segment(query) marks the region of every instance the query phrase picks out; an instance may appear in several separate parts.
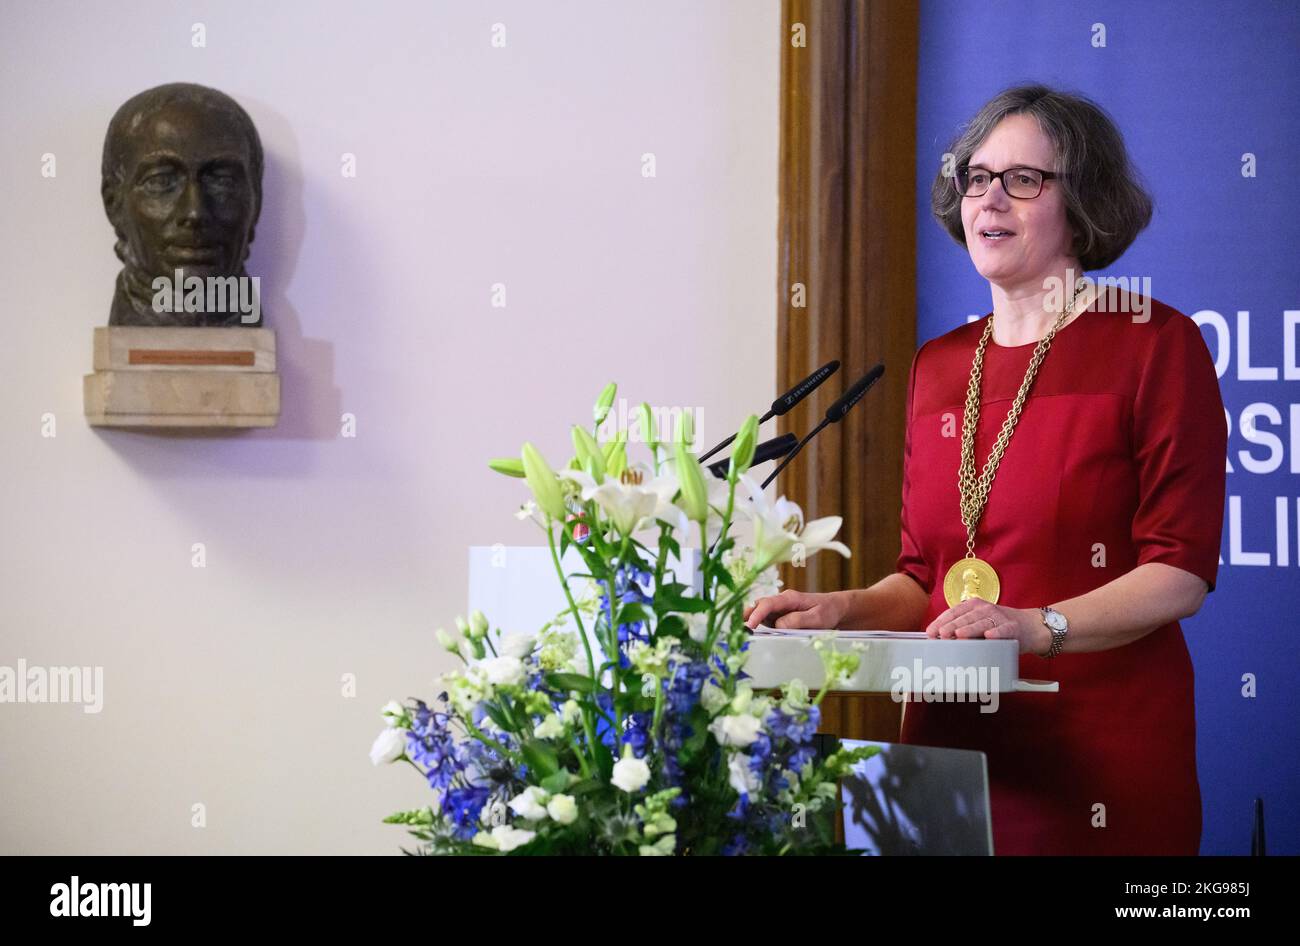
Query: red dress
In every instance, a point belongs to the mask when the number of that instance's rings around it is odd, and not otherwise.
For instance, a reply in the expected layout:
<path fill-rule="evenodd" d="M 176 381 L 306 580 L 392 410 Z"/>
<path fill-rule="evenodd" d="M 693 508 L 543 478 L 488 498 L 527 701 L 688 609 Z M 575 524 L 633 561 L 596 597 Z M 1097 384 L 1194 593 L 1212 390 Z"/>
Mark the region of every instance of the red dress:
<path fill-rule="evenodd" d="M 1218 565 L 1225 492 L 1226 423 L 1215 368 L 1198 326 L 1188 317 L 1152 298 L 1146 322 L 1132 315 L 1087 309 L 1058 332 L 1039 370 L 994 480 L 975 535 L 975 555 L 991 563 L 1001 580 L 1000 605 L 1034 609 L 1082 595 L 1147 562 L 1165 563 L 1202 577 L 1212 592 Z M 1047 658 L 1020 656 L 1021 678 L 1059 680 L 1060 693 L 1003 693 L 998 712 L 981 715 L 978 703 L 907 703 L 900 737 L 904 743 L 983 750 L 988 756 L 995 854 L 1198 854 L 1201 830 L 1201 802 L 1196 768 L 1193 668 L 1177 621 L 1117 649 Z M 926 342 L 914 356 L 909 383 L 899 570 L 913 577 L 931 596 L 923 627 L 946 609 L 942 577 L 967 548 L 957 486 L 963 413 L 971 362 L 987 316 Z M 986 347 L 975 455 L 979 473 L 1024 377 L 1035 343 L 1002 348 L 990 340 Z"/>

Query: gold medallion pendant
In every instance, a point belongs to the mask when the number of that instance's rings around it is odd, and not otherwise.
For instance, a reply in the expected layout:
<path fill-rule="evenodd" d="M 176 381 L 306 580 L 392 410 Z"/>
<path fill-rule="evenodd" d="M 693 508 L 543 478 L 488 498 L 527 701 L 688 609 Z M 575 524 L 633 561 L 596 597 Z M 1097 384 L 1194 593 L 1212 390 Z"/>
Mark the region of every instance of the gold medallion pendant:
<path fill-rule="evenodd" d="M 991 565 L 981 559 L 967 556 L 954 563 L 947 573 L 944 580 L 944 593 L 947 603 L 951 607 L 971 597 L 977 597 L 993 603 L 997 603 L 1000 592 L 1000 580 Z"/>
<path fill-rule="evenodd" d="M 995 604 L 1000 596 L 1000 580 L 990 564 L 974 555 L 976 526 L 985 508 L 993 481 L 1012 434 L 1019 420 L 1034 380 L 1057 331 L 1070 318 L 1079 295 L 1075 293 L 1044 337 L 1037 344 L 1031 356 L 1024 378 L 986 462 L 983 472 L 977 475 L 975 460 L 975 436 L 980 416 L 982 371 L 986 347 L 993 333 L 993 315 L 989 316 L 973 357 L 963 417 L 958 487 L 961 518 L 967 532 L 966 555 L 951 566 L 944 579 L 944 595 L 949 608 L 974 596 Z"/>

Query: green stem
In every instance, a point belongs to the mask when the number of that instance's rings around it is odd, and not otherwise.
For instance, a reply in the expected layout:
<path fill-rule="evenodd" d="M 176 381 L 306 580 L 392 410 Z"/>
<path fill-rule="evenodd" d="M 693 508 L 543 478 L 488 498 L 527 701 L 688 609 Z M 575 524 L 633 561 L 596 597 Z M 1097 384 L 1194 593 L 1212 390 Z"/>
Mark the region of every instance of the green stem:
<path fill-rule="evenodd" d="M 599 687 L 599 681 L 595 676 L 595 664 L 585 626 L 571 592 L 556 548 L 553 531 L 549 521 L 546 529 L 548 544 L 556 572 L 560 580 L 571 613 L 579 630 L 587 660 L 588 670 L 595 687 Z M 596 741 L 590 708 L 584 706 L 583 717 L 583 725 L 589 749 L 594 756 Z M 561 529 L 565 526 L 561 522 Z"/>

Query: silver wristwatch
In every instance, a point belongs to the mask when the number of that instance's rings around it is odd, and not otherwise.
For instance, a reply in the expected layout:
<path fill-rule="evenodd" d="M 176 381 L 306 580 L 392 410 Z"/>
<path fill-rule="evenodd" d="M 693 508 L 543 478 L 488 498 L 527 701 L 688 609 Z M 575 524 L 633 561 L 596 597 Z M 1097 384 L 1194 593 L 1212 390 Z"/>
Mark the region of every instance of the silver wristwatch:
<path fill-rule="evenodd" d="M 1053 658 L 1061 653 L 1068 630 L 1068 621 L 1064 615 L 1049 606 L 1039 608 L 1043 621 L 1052 633 L 1052 643 L 1050 649 L 1044 656 L 1048 658 Z"/>

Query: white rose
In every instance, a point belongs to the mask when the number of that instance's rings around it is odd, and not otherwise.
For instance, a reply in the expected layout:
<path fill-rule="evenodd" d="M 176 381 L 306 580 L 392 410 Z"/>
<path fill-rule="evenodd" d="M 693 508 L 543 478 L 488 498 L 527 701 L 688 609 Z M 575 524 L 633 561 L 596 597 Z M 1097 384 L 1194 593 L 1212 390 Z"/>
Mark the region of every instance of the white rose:
<path fill-rule="evenodd" d="M 391 763 L 401 758 L 405 752 L 406 738 L 404 731 L 392 728 L 385 728 L 375 740 L 370 751 L 370 757 L 373 764 L 377 766 L 382 763 Z"/>
<path fill-rule="evenodd" d="M 553 820 L 560 824 L 566 825 L 574 822 L 577 817 L 577 809 L 575 800 L 571 795 L 557 794 L 551 798 L 547 805 L 547 812 Z"/>
<path fill-rule="evenodd" d="M 381 709 L 381 714 L 384 718 L 386 723 L 389 727 L 395 727 L 405 715 L 405 710 L 399 702 L 391 700 Z"/>
<path fill-rule="evenodd" d="M 531 821 L 539 821 L 544 819 L 549 815 L 545 806 L 549 798 L 548 793 L 536 786 L 529 786 L 520 794 L 509 801 L 508 806 L 522 817 Z"/>
<path fill-rule="evenodd" d="M 524 681 L 525 675 L 523 664 L 519 658 L 510 656 L 500 656 L 483 661 L 480 665 L 488 681 L 495 686 L 510 685 L 518 685 Z"/>
<path fill-rule="evenodd" d="M 501 825 L 493 828 L 491 836 L 495 843 L 497 849 L 503 852 L 508 852 L 531 841 L 537 834 L 533 831 L 518 829 L 508 825 Z"/>
<path fill-rule="evenodd" d="M 747 714 L 718 716 L 711 722 L 708 728 L 720 745 L 729 746 L 746 747 L 753 743 L 762 727 L 762 721 L 753 716 Z"/>
<path fill-rule="evenodd" d="M 611 783 L 626 792 L 633 793 L 640 791 L 648 782 L 650 778 L 650 769 L 644 760 L 627 755 L 614 764 Z"/>
<path fill-rule="evenodd" d="M 514 657 L 522 660 L 532 652 L 535 644 L 535 636 L 521 633 L 511 633 L 501 640 L 498 645 L 498 653 L 502 656 Z"/>

